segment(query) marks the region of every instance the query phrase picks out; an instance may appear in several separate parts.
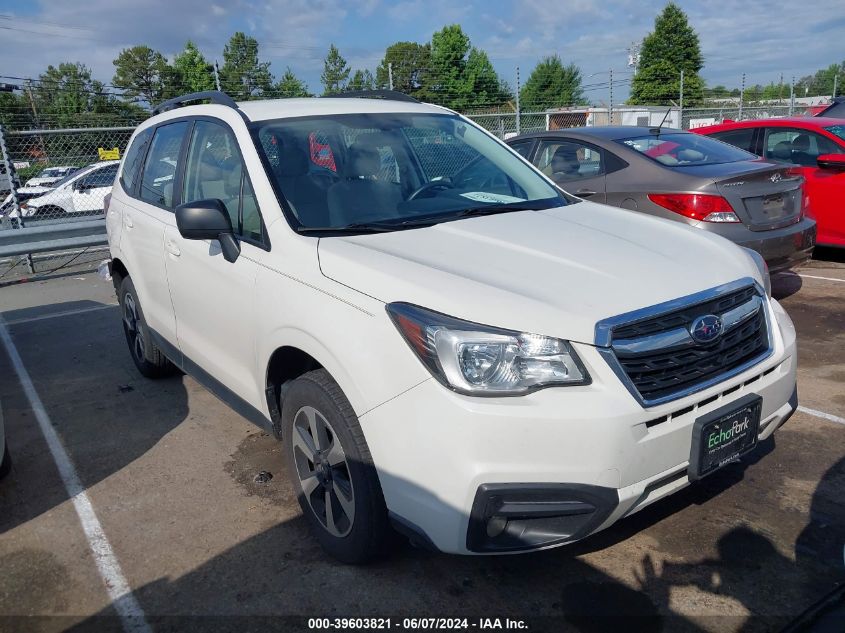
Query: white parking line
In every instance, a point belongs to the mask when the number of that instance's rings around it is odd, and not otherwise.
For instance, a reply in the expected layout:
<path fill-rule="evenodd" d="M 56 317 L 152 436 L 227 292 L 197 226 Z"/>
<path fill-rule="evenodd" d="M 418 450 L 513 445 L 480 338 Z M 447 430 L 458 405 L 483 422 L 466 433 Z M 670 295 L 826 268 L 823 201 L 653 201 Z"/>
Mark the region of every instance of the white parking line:
<path fill-rule="evenodd" d="M 817 417 L 836 423 L 840 424 L 845 425 L 845 418 L 834 415 L 810 408 L 798 405 L 798 411 Z"/>
<path fill-rule="evenodd" d="M 798 273 L 799 276 L 803 278 L 808 278 L 813 279 L 830 281 L 842 283 L 845 283 L 845 279 L 832 278 L 820 276 L 809 275 Z"/>
<path fill-rule="evenodd" d="M 14 319 L 5 320 L 6 325 L 14 325 L 50 319 L 87 313 L 101 310 L 118 306 L 120 304 L 114 303 L 105 304 L 71 310 L 55 312 L 37 316 Z"/>
<path fill-rule="evenodd" d="M 128 633 L 152 633 L 142 608 L 133 594 L 76 471 L 57 434 L 7 329 L 3 318 L 0 314 L 0 337 L 47 443 L 67 492 L 77 513 L 100 575 L 113 606 L 121 619 L 124 630 Z"/>

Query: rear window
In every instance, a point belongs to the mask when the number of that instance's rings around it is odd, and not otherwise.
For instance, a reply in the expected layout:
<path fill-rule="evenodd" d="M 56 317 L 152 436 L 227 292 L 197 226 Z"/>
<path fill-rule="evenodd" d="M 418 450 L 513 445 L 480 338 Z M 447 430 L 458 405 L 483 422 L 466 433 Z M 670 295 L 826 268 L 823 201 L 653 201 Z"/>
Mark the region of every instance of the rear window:
<path fill-rule="evenodd" d="M 617 140 L 616 142 L 624 145 L 665 166 L 674 167 L 699 166 L 735 162 L 756 159 L 755 155 L 714 139 L 690 133 L 668 133 L 657 135 L 646 135 Z"/>

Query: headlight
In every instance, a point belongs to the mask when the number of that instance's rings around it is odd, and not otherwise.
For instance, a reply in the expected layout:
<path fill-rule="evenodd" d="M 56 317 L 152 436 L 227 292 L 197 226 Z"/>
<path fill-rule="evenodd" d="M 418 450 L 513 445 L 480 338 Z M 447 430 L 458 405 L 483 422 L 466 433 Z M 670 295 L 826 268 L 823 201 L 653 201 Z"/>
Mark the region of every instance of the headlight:
<path fill-rule="evenodd" d="M 743 247 L 750 256 L 756 265 L 764 282 L 764 286 L 767 296 L 771 298 L 771 281 L 768 266 L 763 257 L 755 250 Z"/>
<path fill-rule="evenodd" d="M 539 335 L 509 331 L 460 320 L 406 303 L 393 303 L 386 306 L 390 317 L 411 348 L 435 378 L 450 389 L 470 395 L 520 395 L 543 387 L 588 384 L 591 378 L 570 344 L 566 341 Z"/>

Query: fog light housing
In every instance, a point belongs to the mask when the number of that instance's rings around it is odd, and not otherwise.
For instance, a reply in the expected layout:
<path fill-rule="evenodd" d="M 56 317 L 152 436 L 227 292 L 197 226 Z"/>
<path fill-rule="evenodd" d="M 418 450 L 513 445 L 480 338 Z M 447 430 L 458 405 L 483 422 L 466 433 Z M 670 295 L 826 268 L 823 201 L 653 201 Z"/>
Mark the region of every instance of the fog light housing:
<path fill-rule="evenodd" d="M 501 552 L 530 550 L 576 540 L 589 534 L 603 523 L 618 504 L 618 494 L 615 489 L 582 484 L 539 483 L 535 484 L 483 484 L 478 488 L 472 508 L 467 535 L 467 549 L 476 552 Z"/>

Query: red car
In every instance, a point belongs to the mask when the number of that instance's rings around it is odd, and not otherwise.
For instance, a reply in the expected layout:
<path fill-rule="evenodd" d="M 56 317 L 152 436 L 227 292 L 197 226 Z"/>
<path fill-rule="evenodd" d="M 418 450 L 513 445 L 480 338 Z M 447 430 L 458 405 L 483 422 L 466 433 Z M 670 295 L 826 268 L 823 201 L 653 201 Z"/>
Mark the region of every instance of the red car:
<path fill-rule="evenodd" d="M 786 118 L 730 122 L 698 128 L 691 131 L 718 139 L 761 156 L 769 161 L 790 164 L 795 172 L 804 176 L 808 215 L 817 220 L 817 244 L 828 246 L 845 247 L 845 118 L 809 117 L 790 117 Z"/>

